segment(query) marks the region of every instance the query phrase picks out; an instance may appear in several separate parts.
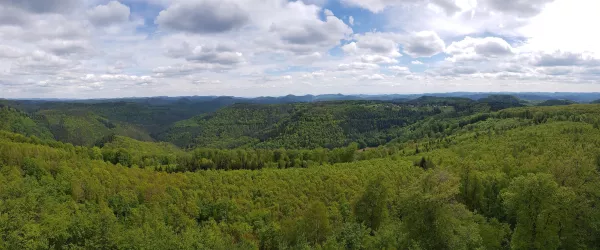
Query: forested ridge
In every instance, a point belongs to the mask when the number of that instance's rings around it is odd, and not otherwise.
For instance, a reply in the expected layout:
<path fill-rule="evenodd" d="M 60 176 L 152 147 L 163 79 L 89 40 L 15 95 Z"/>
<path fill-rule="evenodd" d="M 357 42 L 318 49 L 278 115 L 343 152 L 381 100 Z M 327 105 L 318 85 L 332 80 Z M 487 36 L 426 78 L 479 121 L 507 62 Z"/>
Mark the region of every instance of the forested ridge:
<path fill-rule="evenodd" d="M 408 100 L 382 101 L 362 100 L 284 104 L 233 103 L 232 99 L 187 100 L 154 104 L 131 102 L 76 103 L 4 102 L 0 108 L 0 249 L 600 249 L 600 105 L 559 102 L 531 103 L 509 96 L 490 96 L 479 100 L 460 98 L 424 97 Z"/>

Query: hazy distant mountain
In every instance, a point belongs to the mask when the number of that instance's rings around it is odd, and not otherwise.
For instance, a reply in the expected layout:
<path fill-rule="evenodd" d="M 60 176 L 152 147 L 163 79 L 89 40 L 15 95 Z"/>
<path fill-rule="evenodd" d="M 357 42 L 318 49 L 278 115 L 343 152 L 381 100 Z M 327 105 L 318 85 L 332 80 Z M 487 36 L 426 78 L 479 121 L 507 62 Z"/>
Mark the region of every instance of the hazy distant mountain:
<path fill-rule="evenodd" d="M 596 100 L 600 100 L 600 93 L 563 93 L 559 92 L 555 93 L 537 92 L 499 92 L 495 93 L 475 92 L 452 92 L 450 93 L 435 93 L 413 94 L 381 94 L 377 95 L 359 94 L 355 95 L 333 94 L 311 95 L 301 95 L 303 96 L 290 95 L 275 97 L 270 96 L 254 97 L 212 96 L 190 96 L 170 97 L 166 96 L 148 97 L 113 98 L 80 100 L 53 98 L 54 99 L 27 99 L 31 102 L 64 102 L 87 103 L 91 104 L 96 103 L 116 102 L 118 101 L 151 105 L 167 105 L 182 101 L 190 103 L 209 102 L 217 99 L 221 102 L 251 103 L 272 104 L 325 101 L 354 100 L 379 100 L 383 101 L 398 100 L 410 100 L 419 98 L 424 96 L 437 97 L 450 97 L 467 98 L 473 100 L 478 100 L 498 95 L 511 96 L 524 100 L 537 102 L 541 102 L 549 100 L 567 100 L 579 103 L 588 103 Z"/>
<path fill-rule="evenodd" d="M 567 105 L 576 104 L 578 103 L 570 100 L 547 100 L 541 103 L 537 104 L 537 106 L 556 106 Z"/>

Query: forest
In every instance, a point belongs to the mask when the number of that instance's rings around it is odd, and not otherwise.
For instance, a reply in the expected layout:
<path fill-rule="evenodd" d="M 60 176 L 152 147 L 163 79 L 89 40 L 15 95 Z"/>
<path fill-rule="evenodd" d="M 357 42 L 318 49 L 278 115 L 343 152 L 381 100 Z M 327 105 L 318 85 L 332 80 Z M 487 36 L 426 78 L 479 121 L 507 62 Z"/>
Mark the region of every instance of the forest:
<path fill-rule="evenodd" d="M 367 100 L 334 96 L 334 100 L 303 99 L 296 97 L 241 99 L 229 97 L 136 99 L 72 101 L 0 100 L 0 249 L 424 249 L 600 249 L 600 104 L 579 104 L 564 99 L 528 100 L 506 95 L 490 95 L 476 99 L 452 96 L 427 96 Z"/>

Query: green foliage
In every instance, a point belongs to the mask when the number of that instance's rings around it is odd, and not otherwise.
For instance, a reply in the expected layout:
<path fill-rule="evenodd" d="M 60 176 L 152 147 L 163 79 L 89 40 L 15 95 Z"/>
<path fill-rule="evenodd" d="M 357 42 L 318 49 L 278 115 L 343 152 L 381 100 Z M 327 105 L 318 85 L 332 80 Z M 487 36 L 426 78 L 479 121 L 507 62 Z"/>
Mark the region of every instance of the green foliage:
<path fill-rule="evenodd" d="M 29 136 L 35 136 L 43 140 L 52 139 L 53 137 L 52 133 L 45 127 L 43 125 L 39 124 L 24 113 L 12 108 L 0 105 L 0 130 L 4 130 Z"/>
<path fill-rule="evenodd" d="M 205 144 L 220 148 L 199 147 L 185 150 L 166 142 L 145 142 L 111 133 L 123 126 L 122 122 L 94 114 L 61 114 L 57 111 L 35 111 L 46 115 L 47 124 L 69 123 L 66 135 L 92 133 L 82 137 L 82 146 L 26 135 L 0 130 L 0 249 L 600 249 L 600 173 L 599 168 L 600 134 L 595 126 L 600 119 L 600 108 L 596 105 L 511 108 L 492 113 L 480 112 L 490 109 L 479 101 L 423 99 L 411 103 L 358 102 L 276 105 L 271 106 L 253 105 L 236 113 L 237 106 L 201 118 L 175 125 L 190 128 L 216 129 L 194 137 L 209 139 L 213 132 L 218 138 Z M 384 146 L 359 149 L 359 139 L 367 143 L 370 133 L 391 136 L 392 142 Z M 310 134 L 322 124 L 337 124 L 342 134 L 327 133 L 327 138 L 310 139 Z M 373 128 L 369 120 L 383 121 L 392 114 L 410 122 Z M 10 121 L 24 123 L 28 115 L 10 110 Z M 319 144 L 339 139 L 341 147 L 319 148 Z M 297 140 L 297 130 L 308 133 L 307 141 Z M 237 134 L 259 141 L 248 143 L 236 139 Z M 242 142 L 243 148 L 222 149 Z M 233 139 L 221 145 L 219 139 Z M 35 117 L 35 125 L 44 119 Z M 244 114 L 255 113 L 257 118 Z"/>
<path fill-rule="evenodd" d="M 561 247 L 561 238 L 566 242 L 568 238 L 573 236 L 569 231 L 574 230 L 572 221 L 576 216 L 573 212 L 571 201 L 575 201 L 575 194 L 569 187 L 560 187 L 554 180 L 553 176 L 548 174 L 530 174 L 515 178 L 509 187 L 503 194 L 504 203 L 508 212 L 514 219 L 516 223 L 511 242 L 512 249 L 557 249 Z M 564 244 L 562 247 L 575 247 Z"/>
<path fill-rule="evenodd" d="M 113 135 L 120 135 L 142 140 L 152 140 L 152 138 L 145 132 L 129 124 L 123 124 L 114 122 L 90 112 L 83 111 L 74 113 L 68 113 L 63 111 L 53 110 L 44 110 L 36 113 L 37 118 L 47 124 L 55 138 L 57 140 L 83 146 L 90 146 L 94 145 L 106 137 Z"/>
<path fill-rule="evenodd" d="M 388 189 L 385 185 L 383 177 L 379 177 L 369 183 L 365 192 L 361 198 L 356 202 L 355 213 L 359 222 L 362 223 L 369 228 L 376 231 L 381 226 L 387 215 Z"/>
<path fill-rule="evenodd" d="M 478 102 L 486 104 L 489 106 L 491 111 L 496 111 L 508 108 L 517 107 L 523 107 L 527 103 L 513 96 L 505 95 L 490 95 L 490 96 L 478 100 Z"/>
<path fill-rule="evenodd" d="M 576 104 L 578 103 L 573 101 L 567 100 L 549 100 L 542 102 L 537 105 L 538 106 L 558 106 L 567 105 Z"/>
<path fill-rule="evenodd" d="M 160 138 L 182 146 L 225 148 L 248 146 L 260 148 L 315 148 L 319 147 L 330 148 L 342 147 L 354 142 L 360 142 L 362 147 L 371 147 L 384 144 L 400 133 L 398 129 L 414 123 L 427 117 L 445 112 L 454 111 L 451 107 L 444 110 L 427 105 L 418 107 L 399 103 L 367 101 L 345 101 L 339 102 L 284 104 L 275 105 L 237 104 L 220 110 L 212 114 L 199 116 L 185 121 L 178 122 Z"/>

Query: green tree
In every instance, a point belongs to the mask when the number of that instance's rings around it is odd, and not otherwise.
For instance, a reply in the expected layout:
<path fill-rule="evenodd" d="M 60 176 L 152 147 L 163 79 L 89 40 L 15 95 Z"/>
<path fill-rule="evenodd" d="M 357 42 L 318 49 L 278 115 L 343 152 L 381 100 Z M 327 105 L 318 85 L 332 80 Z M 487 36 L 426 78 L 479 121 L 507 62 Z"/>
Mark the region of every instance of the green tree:
<path fill-rule="evenodd" d="M 560 245 L 559 231 L 560 229 L 560 218 L 557 218 L 554 213 L 556 208 L 559 188 L 558 184 L 554 180 L 552 175 L 546 174 L 530 174 L 518 177 L 512 181 L 510 186 L 502 195 L 504 200 L 504 204 L 511 217 L 514 218 L 516 223 L 511 242 L 511 248 L 516 249 L 557 249 Z"/>
<path fill-rule="evenodd" d="M 369 182 L 365 192 L 355 205 L 355 211 L 356 217 L 359 223 L 362 223 L 371 229 L 376 231 L 381 225 L 387 215 L 388 192 L 388 188 L 385 184 L 385 178 L 381 176 Z"/>
<path fill-rule="evenodd" d="M 320 202 L 313 202 L 305 212 L 303 218 L 300 223 L 301 231 L 302 233 L 311 244 L 315 245 L 322 244 L 327 238 L 331 234 L 332 230 L 328 217 L 327 209 L 324 203 Z"/>

